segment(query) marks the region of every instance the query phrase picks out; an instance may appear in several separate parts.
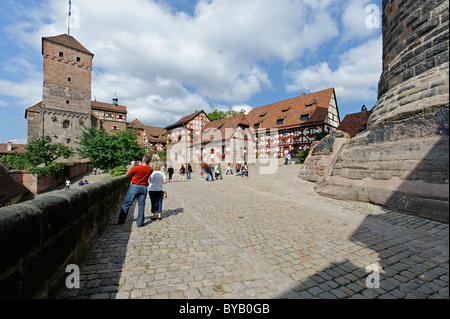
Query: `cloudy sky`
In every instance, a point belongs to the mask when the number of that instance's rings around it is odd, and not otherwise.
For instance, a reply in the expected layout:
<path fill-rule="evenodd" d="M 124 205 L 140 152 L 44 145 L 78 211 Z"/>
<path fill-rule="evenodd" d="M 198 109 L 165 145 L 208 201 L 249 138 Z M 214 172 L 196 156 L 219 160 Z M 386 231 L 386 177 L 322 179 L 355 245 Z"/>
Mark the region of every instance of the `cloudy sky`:
<path fill-rule="evenodd" d="M 92 80 L 92 99 L 110 103 L 115 92 L 119 98 L 119 103 L 127 106 L 129 122 L 137 118 L 146 125 L 166 126 L 197 110 L 204 109 L 207 113 L 215 109 L 225 110 L 230 107 L 247 110 L 327 88 L 335 87 L 341 120 L 347 114 L 359 112 L 364 103 L 370 110 L 376 102 L 378 80 L 381 73 L 381 35 L 380 18 L 381 0 L 126 0 L 72 0 L 71 35 L 94 54 Z M 67 33 L 68 0 L 1 0 L 0 8 L 0 144 L 9 141 L 26 144 L 26 130 L 25 109 L 42 101 L 43 62 L 41 52 L 41 38 Z"/>

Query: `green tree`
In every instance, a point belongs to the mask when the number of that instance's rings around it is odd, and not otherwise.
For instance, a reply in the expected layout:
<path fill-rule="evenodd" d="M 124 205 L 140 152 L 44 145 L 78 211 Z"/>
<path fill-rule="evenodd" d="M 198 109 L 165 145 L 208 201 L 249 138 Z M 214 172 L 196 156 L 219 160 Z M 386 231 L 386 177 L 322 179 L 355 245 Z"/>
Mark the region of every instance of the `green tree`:
<path fill-rule="evenodd" d="M 93 162 L 101 169 L 111 169 L 118 166 L 126 165 L 133 160 L 141 160 L 145 152 L 144 148 L 140 146 L 137 141 L 137 136 L 136 132 L 132 130 L 120 131 L 115 131 L 111 134 L 108 134 L 103 128 L 99 129 L 95 127 L 91 127 L 84 130 L 80 138 L 79 143 L 80 147 L 77 149 L 79 156 L 88 158 Z"/>
<path fill-rule="evenodd" d="M 10 169 L 17 170 L 25 170 L 29 168 L 31 166 L 27 158 L 26 153 L 20 153 L 14 152 L 0 159 L 0 160 L 4 165 Z"/>
<path fill-rule="evenodd" d="M 61 157 L 68 158 L 73 156 L 74 152 L 72 149 L 64 145 L 63 143 L 51 144 L 49 140 L 43 137 L 42 137 L 29 143 L 25 150 L 27 150 L 26 155 L 27 161 L 32 165 L 30 166 L 36 167 L 41 164 L 45 164 L 47 166 L 54 162 L 57 159 Z"/>
<path fill-rule="evenodd" d="M 226 118 L 232 116 L 236 116 L 236 115 L 245 113 L 245 110 L 243 109 L 239 110 L 241 111 L 236 111 L 234 110 L 230 107 L 228 111 L 226 111 L 214 110 L 213 112 L 209 113 L 208 112 L 208 116 L 213 122 L 218 120 Z"/>

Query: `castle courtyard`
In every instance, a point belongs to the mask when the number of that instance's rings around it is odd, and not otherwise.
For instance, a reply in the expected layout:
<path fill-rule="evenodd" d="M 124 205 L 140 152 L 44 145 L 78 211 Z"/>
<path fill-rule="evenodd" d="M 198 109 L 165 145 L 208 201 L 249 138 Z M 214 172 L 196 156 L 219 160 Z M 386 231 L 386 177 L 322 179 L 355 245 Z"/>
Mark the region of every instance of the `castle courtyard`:
<path fill-rule="evenodd" d="M 249 178 L 223 174 L 223 179 L 207 182 L 195 171 L 191 180 L 179 182 L 177 173 L 171 183 L 166 184 L 168 198 L 164 200 L 162 220 L 151 221 L 150 201 L 147 195 L 145 227 L 136 227 L 137 204 L 133 205 L 125 225 L 117 225 L 117 211 L 96 246 L 80 269 L 80 288 L 63 290 L 58 298 L 127 299 L 261 299 L 324 299 L 363 298 L 371 299 L 426 298 L 440 299 L 449 298 L 449 225 L 394 211 L 367 203 L 337 200 L 317 195 L 314 190 L 315 184 L 297 178 L 299 165 L 279 165 L 276 174 L 260 175 L 257 165 L 250 166 Z"/>

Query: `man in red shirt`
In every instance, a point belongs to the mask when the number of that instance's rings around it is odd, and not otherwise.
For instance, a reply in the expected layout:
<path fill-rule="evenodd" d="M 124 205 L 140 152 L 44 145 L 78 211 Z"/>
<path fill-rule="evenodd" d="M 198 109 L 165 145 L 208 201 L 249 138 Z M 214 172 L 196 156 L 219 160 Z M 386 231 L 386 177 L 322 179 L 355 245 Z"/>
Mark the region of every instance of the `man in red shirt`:
<path fill-rule="evenodd" d="M 131 167 L 127 170 L 127 175 L 133 175 L 130 187 L 128 191 L 120 212 L 119 217 L 118 223 L 123 224 L 128 214 L 130 207 L 136 198 L 138 202 L 138 207 L 137 226 L 140 227 L 144 225 L 144 215 L 145 205 L 149 176 L 153 173 L 153 169 L 149 165 L 151 159 L 150 155 L 147 154 L 143 157 L 141 165 L 140 165 L 134 161 L 131 162 Z"/>

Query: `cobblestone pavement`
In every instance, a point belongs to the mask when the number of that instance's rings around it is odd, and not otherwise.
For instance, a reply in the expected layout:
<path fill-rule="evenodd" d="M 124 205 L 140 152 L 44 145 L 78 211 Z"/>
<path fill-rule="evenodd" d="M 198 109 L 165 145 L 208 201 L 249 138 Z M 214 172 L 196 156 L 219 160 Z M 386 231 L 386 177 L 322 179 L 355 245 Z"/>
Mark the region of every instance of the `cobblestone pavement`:
<path fill-rule="evenodd" d="M 106 231 L 81 269 L 81 288 L 77 290 L 65 290 L 60 298 L 94 298 L 98 299 L 157 298 L 169 299 L 226 298 L 230 299 L 247 298 L 369 298 L 449 298 L 449 225 L 397 212 L 366 203 L 341 201 L 319 196 L 314 191 L 314 184 L 297 178 L 298 166 L 280 166 L 276 175 L 258 175 L 257 167 L 250 167 L 250 178 L 223 175 L 223 179 L 208 183 L 196 173 L 191 180 L 179 183 L 176 174 L 172 183 L 167 184 L 168 199 L 164 201 L 163 219 L 156 221 L 150 221 L 150 203 L 147 197 L 146 226 L 138 228 L 130 216 L 125 224 L 117 225 L 117 213 L 112 219 Z M 137 205 L 132 208 L 136 217 Z"/>

